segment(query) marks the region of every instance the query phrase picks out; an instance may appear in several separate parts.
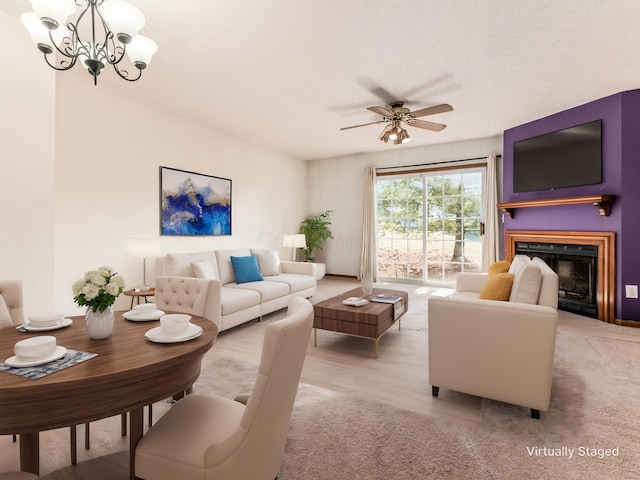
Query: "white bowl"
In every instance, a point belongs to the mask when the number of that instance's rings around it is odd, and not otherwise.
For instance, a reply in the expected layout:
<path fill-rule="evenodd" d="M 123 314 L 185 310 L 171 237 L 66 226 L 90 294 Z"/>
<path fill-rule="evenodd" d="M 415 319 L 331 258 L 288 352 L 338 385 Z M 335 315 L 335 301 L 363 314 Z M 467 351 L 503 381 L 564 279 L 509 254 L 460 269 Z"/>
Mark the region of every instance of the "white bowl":
<path fill-rule="evenodd" d="M 32 314 L 28 315 L 29 323 L 31 326 L 40 328 L 45 327 L 49 327 L 57 325 L 63 318 L 63 313 L 42 313 Z"/>
<path fill-rule="evenodd" d="M 53 336 L 37 336 L 17 342 L 14 347 L 15 354 L 18 360 L 23 361 L 35 360 L 46 357 L 54 352 L 57 345 L 56 338 Z"/>
<path fill-rule="evenodd" d="M 146 303 L 142 304 L 136 305 L 133 309 L 136 314 L 150 313 L 156 311 L 158 306 L 154 303 Z"/>
<path fill-rule="evenodd" d="M 176 336 L 180 335 L 184 333 L 188 330 L 190 323 L 191 316 L 186 314 L 168 314 L 160 318 L 160 324 L 162 332 L 168 336 Z"/>

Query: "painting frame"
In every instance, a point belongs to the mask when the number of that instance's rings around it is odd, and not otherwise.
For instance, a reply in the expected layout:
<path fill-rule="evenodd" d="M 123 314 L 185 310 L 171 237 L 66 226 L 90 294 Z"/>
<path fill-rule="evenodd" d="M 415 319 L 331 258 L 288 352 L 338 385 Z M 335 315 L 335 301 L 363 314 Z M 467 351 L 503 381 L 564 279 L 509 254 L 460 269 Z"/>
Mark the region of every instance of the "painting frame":
<path fill-rule="evenodd" d="M 231 179 L 164 166 L 160 166 L 159 174 L 160 180 L 160 236 L 230 236 L 232 232 L 232 183 Z"/>

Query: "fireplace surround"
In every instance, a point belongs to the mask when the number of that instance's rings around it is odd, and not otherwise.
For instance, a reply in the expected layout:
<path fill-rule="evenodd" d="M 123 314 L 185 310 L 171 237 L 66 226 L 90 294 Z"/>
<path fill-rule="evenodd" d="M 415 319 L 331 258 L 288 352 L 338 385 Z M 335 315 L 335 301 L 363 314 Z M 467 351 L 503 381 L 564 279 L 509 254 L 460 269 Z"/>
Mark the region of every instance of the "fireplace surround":
<path fill-rule="evenodd" d="M 559 308 L 593 317 L 609 323 L 615 323 L 615 232 L 575 232 L 553 231 L 521 231 L 507 230 L 506 235 L 506 258 L 512 260 L 516 253 L 520 253 L 540 256 L 546 261 L 553 256 L 557 259 L 549 264 L 561 277 L 565 277 L 564 286 L 561 281 L 559 300 Z M 580 280 L 579 282 L 568 281 L 567 263 L 572 257 L 580 258 L 572 274 Z"/>

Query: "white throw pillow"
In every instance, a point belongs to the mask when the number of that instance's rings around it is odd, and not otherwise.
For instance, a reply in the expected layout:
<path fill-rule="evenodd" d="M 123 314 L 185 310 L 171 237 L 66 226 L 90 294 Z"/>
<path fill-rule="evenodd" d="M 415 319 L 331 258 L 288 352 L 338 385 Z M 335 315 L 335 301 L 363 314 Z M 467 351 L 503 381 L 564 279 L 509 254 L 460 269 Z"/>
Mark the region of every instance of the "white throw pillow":
<path fill-rule="evenodd" d="M 197 278 L 218 280 L 217 272 L 214 266 L 211 258 L 207 258 L 196 262 L 192 262 L 191 264 L 195 277 Z"/>
<path fill-rule="evenodd" d="M 0 328 L 9 327 L 14 325 L 4 298 L 0 294 Z"/>
<path fill-rule="evenodd" d="M 257 257 L 258 265 L 261 273 L 263 277 L 268 276 L 279 275 L 279 257 L 277 251 L 270 249 L 252 249 L 251 253 Z"/>
<path fill-rule="evenodd" d="M 540 291 L 540 287 L 542 278 L 542 273 L 539 267 L 532 262 L 528 257 L 524 256 L 526 258 L 519 261 L 514 272 L 515 276 L 509 300 L 511 302 L 533 304 L 537 304 Z"/>

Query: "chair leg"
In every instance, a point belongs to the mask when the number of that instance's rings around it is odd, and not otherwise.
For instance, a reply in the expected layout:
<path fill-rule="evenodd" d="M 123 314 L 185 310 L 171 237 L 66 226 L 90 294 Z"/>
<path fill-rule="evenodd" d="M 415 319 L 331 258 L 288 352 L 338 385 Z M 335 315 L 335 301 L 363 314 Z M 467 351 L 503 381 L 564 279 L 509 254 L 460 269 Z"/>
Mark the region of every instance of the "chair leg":
<path fill-rule="evenodd" d="M 531 417 L 535 419 L 540 419 L 540 411 L 536 409 L 531 409 Z"/>
<path fill-rule="evenodd" d="M 152 404 L 149 404 L 148 407 L 148 424 L 149 428 L 151 428 L 153 424 L 153 408 Z"/>
<path fill-rule="evenodd" d="M 432 396 L 434 397 L 438 397 L 439 391 L 439 387 L 435 386 L 432 386 Z"/>
<path fill-rule="evenodd" d="M 15 434 L 12 435 L 13 443 L 16 443 L 17 441 L 17 435 Z"/>

